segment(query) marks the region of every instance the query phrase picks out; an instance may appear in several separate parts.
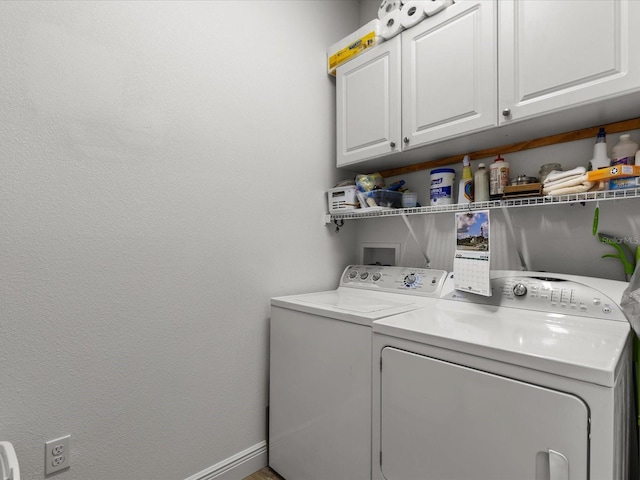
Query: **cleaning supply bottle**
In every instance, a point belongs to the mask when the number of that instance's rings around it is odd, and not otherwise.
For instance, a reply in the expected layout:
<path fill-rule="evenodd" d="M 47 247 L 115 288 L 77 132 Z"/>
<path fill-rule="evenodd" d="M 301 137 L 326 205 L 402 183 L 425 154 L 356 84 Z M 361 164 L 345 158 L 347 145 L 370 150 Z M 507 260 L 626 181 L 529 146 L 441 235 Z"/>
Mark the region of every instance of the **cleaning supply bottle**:
<path fill-rule="evenodd" d="M 607 155 L 607 151 L 606 134 L 605 130 L 602 126 L 597 134 L 593 157 L 589 164 L 588 170 L 594 170 L 609 167 L 611 163 L 610 159 Z"/>
<path fill-rule="evenodd" d="M 458 197 L 458 204 L 473 202 L 474 200 L 474 193 L 473 176 L 470 164 L 470 159 L 468 155 L 464 155 L 463 162 L 462 178 L 459 182 Z"/>
<path fill-rule="evenodd" d="M 629 134 L 622 134 L 620 137 L 618 142 L 612 147 L 612 156 L 611 165 L 626 164 L 635 164 L 635 156 L 639 149 L 639 145 L 631 140 Z"/>
<path fill-rule="evenodd" d="M 509 179 L 509 165 L 499 154 L 490 167 L 490 200 L 496 200 L 501 198 L 504 192 L 504 187 L 508 185 Z"/>
<path fill-rule="evenodd" d="M 479 163 L 478 168 L 474 174 L 474 201 L 479 202 L 490 201 L 489 188 L 489 177 L 488 172 L 484 163 Z"/>

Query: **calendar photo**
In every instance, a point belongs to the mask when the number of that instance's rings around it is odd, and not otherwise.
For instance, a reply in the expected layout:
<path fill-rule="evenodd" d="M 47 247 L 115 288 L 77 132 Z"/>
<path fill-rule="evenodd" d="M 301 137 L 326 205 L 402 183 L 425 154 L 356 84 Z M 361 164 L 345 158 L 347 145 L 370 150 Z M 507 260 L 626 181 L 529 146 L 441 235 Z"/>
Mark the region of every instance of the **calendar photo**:
<path fill-rule="evenodd" d="M 454 287 L 458 290 L 486 296 L 491 296 L 490 279 L 490 229 L 489 210 L 473 212 L 456 213 L 455 217 L 456 235 L 456 242 L 454 260 Z"/>
<path fill-rule="evenodd" d="M 456 219 L 457 229 L 456 235 L 457 243 L 456 250 L 462 250 L 485 252 L 489 251 L 489 211 L 480 211 L 471 213 L 460 213 L 456 214 Z"/>

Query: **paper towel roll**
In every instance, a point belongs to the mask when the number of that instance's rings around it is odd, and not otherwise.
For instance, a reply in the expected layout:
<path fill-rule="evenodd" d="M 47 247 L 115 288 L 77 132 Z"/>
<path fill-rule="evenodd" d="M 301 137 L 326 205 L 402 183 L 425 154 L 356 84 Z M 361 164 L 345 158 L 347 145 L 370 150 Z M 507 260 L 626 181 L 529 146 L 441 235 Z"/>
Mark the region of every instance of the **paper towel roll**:
<path fill-rule="evenodd" d="M 401 10 L 394 10 L 381 19 L 382 27 L 381 35 L 385 40 L 389 40 L 401 32 L 404 28 L 401 23 Z"/>
<path fill-rule="evenodd" d="M 429 2 L 422 0 L 419 1 L 415 0 L 411 0 L 404 4 L 401 10 L 401 25 L 406 29 L 410 28 L 417 24 L 426 18 L 427 16 L 424 9 L 425 8 L 424 4 Z"/>
<path fill-rule="evenodd" d="M 427 16 L 432 16 L 445 9 L 447 5 L 444 0 L 431 0 L 424 2 L 424 11 Z"/>
<path fill-rule="evenodd" d="M 398 0 L 383 0 L 378 10 L 378 18 L 381 19 L 393 11 L 400 10 L 402 6 L 402 2 Z"/>

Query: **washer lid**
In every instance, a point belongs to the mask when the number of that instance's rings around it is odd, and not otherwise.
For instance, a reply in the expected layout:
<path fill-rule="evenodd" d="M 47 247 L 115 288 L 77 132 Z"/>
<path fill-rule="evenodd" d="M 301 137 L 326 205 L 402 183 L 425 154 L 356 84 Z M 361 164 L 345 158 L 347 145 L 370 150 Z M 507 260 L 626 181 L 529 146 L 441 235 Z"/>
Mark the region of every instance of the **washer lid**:
<path fill-rule="evenodd" d="M 438 299 L 428 299 L 398 294 L 391 294 L 383 292 L 372 292 L 342 287 L 337 290 L 272 298 L 271 305 L 351 322 L 369 325 L 374 320 L 406 312 L 420 308 L 428 302 L 435 303 Z"/>
<path fill-rule="evenodd" d="M 630 333 L 629 324 L 625 322 L 611 321 L 582 317 L 485 306 L 481 308 L 469 304 L 450 306 L 441 301 L 439 307 L 415 311 L 376 321 L 373 325 L 373 334 L 383 334 L 452 350 L 610 387 L 615 385 L 616 369 Z"/>

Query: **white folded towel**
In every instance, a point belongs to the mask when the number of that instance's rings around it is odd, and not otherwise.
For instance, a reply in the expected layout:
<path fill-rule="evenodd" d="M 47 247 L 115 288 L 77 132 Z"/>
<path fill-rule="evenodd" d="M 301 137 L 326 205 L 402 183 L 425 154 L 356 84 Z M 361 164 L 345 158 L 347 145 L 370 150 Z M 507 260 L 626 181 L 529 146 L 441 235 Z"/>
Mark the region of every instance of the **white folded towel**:
<path fill-rule="evenodd" d="M 582 183 L 587 180 L 587 175 L 588 174 L 584 173 L 580 175 L 575 175 L 568 177 L 563 178 L 550 182 L 543 182 L 543 188 L 550 190 L 574 186 Z"/>
<path fill-rule="evenodd" d="M 550 192 L 546 192 L 543 190 L 544 195 L 552 196 L 573 194 L 578 193 L 582 193 L 598 189 L 597 183 L 591 182 L 587 182 L 576 186 L 558 189 Z"/>
<path fill-rule="evenodd" d="M 550 172 L 544 180 L 544 184 L 545 184 L 559 180 L 569 177 L 577 175 L 581 175 L 586 173 L 586 167 L 577 167 L 573 169 L 566 171 L 558 171 L 554 170 Z"/>
<path fill-rule="evenodd" d="M 582 175 L 574 175 L 569 178 L 561 179 L 558 181 L 553 182 L 549 185 L 545 183 L 543 186 L 543 195 L 562 195 L 578 193 L 582 193 L 591 190 L 593 187 L 598 185 L 598 182 L 588 182 L 587 177 L 586 170 Z"/>

